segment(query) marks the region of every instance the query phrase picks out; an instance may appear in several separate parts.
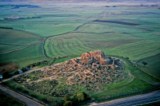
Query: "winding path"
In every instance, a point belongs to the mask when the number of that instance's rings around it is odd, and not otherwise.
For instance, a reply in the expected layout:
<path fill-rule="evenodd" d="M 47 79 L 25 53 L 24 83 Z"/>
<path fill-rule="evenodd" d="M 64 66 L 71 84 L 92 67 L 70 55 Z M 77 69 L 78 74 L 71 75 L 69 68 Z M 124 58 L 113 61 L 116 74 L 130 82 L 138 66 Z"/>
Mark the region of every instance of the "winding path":
<path fill-rule="evenodd" d="M 89 105 L 92 106 L 134 106 L 142 104 L 152 103 L 153 102 L 160 101 L 160 90 L 156 90 L 158 91 L 155 91 L 145 94 L 138 95 L 129 97 L 122 98 L 113 100 L 107 102 L 97 103 L 93 103 Z"/>
<path fill-rule="evenodd" d="M 40 101 L 33 99 L 32 99 L 26 96 L 16 92 L 7 87 L 4 86 L 0 84 L 0 90 L 4 92 L 17 99 L 21 101 L 27 105 L 28 106 L 45 106 L 42 104 L 38 102 Z M 19 74 L 12 77 L 4 80 L 0 82 L 1 83 L 8 81 L 23 75 L 26 74 L 30 73 L 34 71 L 40 70 L 42 68 L 35 68 L 37 69 L 33 69 L 22 74 Z"/>
<path fill-rule="evenodd" d="M 14 91 L 8 88 L 1 85 L 0 86 L 0 90 L 1 90 L 6 93 L 15 98 L 23 102 L 28 106 L 45 106 L 40 103 L 34 100 L 29 98 Z"/>
<path fill-rule="evenodd" d="M 26 74 L 39 70 L 43 69 L 41 68 L 33 68 L 33 69 L 25 72 L 21 74 L 18 74 L 6 79 L 2 80 L 0 83 L 2 83 L 13 79 Z"/>

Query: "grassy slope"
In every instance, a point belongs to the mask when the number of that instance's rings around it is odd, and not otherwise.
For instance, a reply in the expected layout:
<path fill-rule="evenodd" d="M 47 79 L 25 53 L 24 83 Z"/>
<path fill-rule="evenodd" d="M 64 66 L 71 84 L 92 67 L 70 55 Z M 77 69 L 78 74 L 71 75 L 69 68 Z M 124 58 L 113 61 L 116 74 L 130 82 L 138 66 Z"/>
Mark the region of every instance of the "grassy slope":
<path fill-rule="evenodd" d="M 126 65 L 125 70 L 131 71 L 130 72 L 134 77 L 129 80 L 130 79 L 125 79 L 127 80 L 119 83 L 121 84 L 112 84 L 108 86 L 106 86 L 106 89 L 102 92 L 95 94 L 93 94 L 93 98 L 94 96 L 98 101 L 102 101 L 107 99 L 111 99 L 119 97 L 128 96 L 135 94 L 148 92 L 148 91 L 156 89 L 160 89 L 156 87 L 156 84 L 159 83 L 159 80 L 154 79 L 152 76 L 150 76 L 147 74 L 141 71 L 137 68 L 132 65 L 132 63 L 126 59 L 124 59 L 125 61 L 125 67 Z"/>
<path fill-rule="evenodd" d="M 41 41 L 42 38 L 37 35 L 21 31 L 6 29 L 0 29 L 0 62 L 2 63 L 15 62 L 19 64 L 22 67 L 31 63 L 42 60 L 44 58 L 43 49 L 43 45 Z"/>
<path fill-rule="evenodd" d="M 160 79 L 160 64 L 159 66 L 160 60 L 160 54 L 159 54 L 145 58 L 142 59 L 138 61 L 138 64 L 143 71 L 151 75 L 156 78 Z M 147 65 L 144 66 L 142 63 L 144 62 L 147 62 Z"/>
<path fill-rule="evenodd" d="M 154 40 L 152 39 L 150 40 L 142 38 L 134 37 L 133 36 L 120 34 L 117 36 L 113 34 L 98 34 L 75 33 L 71 33 L 69 34 L 63 35 L 51 38 L 48 39 L 45 45 L 46 45 L 45 48 L 47 50 L 47 54 L 50 56 L 56 56 L 57 54 L 62 55 L 69 55 L 67 54 L 73 55 L 71 54 L 79 55 L 81 52 L 86 51 L 98 49 L 101 49 L 105 51 L 107 55 L 108 54 L 111 54 L 129 57 L 130 59 L 135 60 L 142 59 L 142 58 L 154 55 L 160 52 L 159 45 L 159 41 Z M 155 37 L 155 39 L 160 39 L 157 37 Z"/>
<path fill-rule="evenodd" d="M 41 39 L 38 35 L 27 32 L 15 30 L 9 29 L 0 29 L 0 38 L 1 36 L 0 43 L 12 44 L 15 45 L 25 45 L 39 41 Z"/>

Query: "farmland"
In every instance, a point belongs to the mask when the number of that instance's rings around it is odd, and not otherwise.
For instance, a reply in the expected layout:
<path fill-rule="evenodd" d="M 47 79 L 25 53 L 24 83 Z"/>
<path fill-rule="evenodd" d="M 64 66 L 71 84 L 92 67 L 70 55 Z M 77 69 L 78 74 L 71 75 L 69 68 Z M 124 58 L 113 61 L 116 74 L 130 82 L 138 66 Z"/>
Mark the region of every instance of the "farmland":
<path fill-rule="evenodd" d="M 55 63 L 63 62 L 72 58 L 78 57 L 83 53 L 95 50 L 102 50 L 107 56 L 114 56 L 122 60 L 125 65 L 125 72 L 129 73 L 127 78 L 126 76 L 124 80 L 114 83 L 103 85 L 103 89 L 94 93 L 81 86 L 71 86 L 65 85 L 64 80 L 59 84 L 55 81 L 46 80 L 42 81 L 39 79 L 46 76 L 41 71 L 37 71 L 7 82 L 5 84 L 16 90 L 18 90 L 31 96 L 48 103 L 51 105 L 57 105 L 53 103 L 62 103 L 64 97 L 57 97 L 53 92 L 67 91 L 68 89 L 73 90 L 72 94 L 76 93 L 79 91 L 86 92 L 93 100 L 98 101 L 109 100 L 115 98 L 127 96 L 135 94 L 144 93 L 153 90 L 159 89 L 160 75 L 159 65 L 160 61 L 160 12 L 158 6 L 126 6 L 122 5 L 118 6 L 95 5 L 83 4 L 70 4 L 70 6 L 67 4 L 55 4 L 50 6 L 45 6 L 41 5 L 37 6 L 19 6 L 15 8 L 15 5 L 6 5 L 0 6 L 0 8 L 3 12 L 0 13 L 0 64 L 16 63 L 21 68 L 33 63 L 39 62 L 45 60 L 50 60 L 55 59 Z M 40 82 L 34 82 L 33 84 L 27 83 L 31 80 L 37 80 Z"/>
<path fill-rule="evenodd" d="M 158 54 L 156 55 L 142 59 L 138 61 L 138 64 L 140 64 L 140 68 L 145 72 L 149 74 L 154 77 L 159 79 L 160 78 L 159 74 L 160 75 L 158 72 L 160 71 L 158 71 L 160 66 L 158 65 L 160 64 L 158 64 L 160 60 L 159 59 L 160 54 Z M 146 62 L 146 66 L 144 63 L 142 62 Z"/>
<path fill-rule="evenodd" d="M 146 57 L 155 55 L 160 52 L 159 43 L 159 24 L 160 26 L 159 17 L 159 12 L 158 8 L 154 7 L 137 7 L 125 7 L 120 6 L 114 7 L 106 7 L 102 5 L 94 5 L 96 6 L 88 5 L 73 5 L 73 4 L 69 7 L 65 4 L 62 6 L 57 4 L 50 7 L 23 8 L 12 9 L 12 5 L 6 7 L 11 9 L 6 12 L 3 5 L 0 9 L 5 10 L 0 14 L 2 18 L 0 24 L 1 27 L 9 27 L 13 28 L 21 33 L 24 31 L 30 32 L 30 36 L 33 35 L 38 35 L 36 40 L 41 43 L 37 44 L 38 46 L 45 42 L 45 46 L 40 49 L 45 49 L 46 53 L 49 57 L 53 57 L 66 55 L 70 55 L 71 57 L 76 56 L 84 52 L 97 49 L 100 49 L 104 51 L 108 54 L 112 54 L 117 55 L 124 56 L 128 57 L 133 60 L 138 60 Z M 1 45 L 2 50 L 6 48 L 5 50 L 14 51 L 8 48 L 9 45 Z M 22 45 L 16 45 L 15 49 L 22 49 Z M 11 38 L 1 40 L 8 41 L 9 42 Z M 38 40 L 43 39 L 44 37 L 45 41 L 40 42 Z M 17 16 L 11 13 L 13 12 L 17 12 Z M 10 18 L 10 20 L 5 20 L 6 16 Z M 14 17 L 18 17 L 18 19 L 12 18 Z M 1 53 L 5 53 L 8 51 L 4 51 Z M 21 11 L 25 11 L 25 13 Z M 32 11 L 32 13 L 29 12 Z"/>
<path fill-rule="evenodd" d="M 43 39 L 37 35 L 26 32 L 21 31 L 17 31 L 10 29 L 0 29 L 1 34 L 0 35 L 1 39 L 0 40 L 0 47 L 1 51 L 0 53 L 1 61 L 2 65 L 4 63 L 16 63 L 20 65 L 22 67 L 29 64 L 29 63 L 36 62 L 43 59 L 44 56 L 45 58 L 43 51 L 43 45 L 42 41 Z"/>

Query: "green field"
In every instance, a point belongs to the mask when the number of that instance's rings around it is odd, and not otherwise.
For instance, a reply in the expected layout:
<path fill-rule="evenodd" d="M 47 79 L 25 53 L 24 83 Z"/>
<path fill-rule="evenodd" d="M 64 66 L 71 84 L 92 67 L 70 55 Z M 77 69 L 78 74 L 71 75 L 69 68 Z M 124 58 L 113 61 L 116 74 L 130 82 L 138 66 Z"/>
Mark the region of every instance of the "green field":
<path fill-rule="evenodd" d="M 14 30 L 12 29 L 0 29 L 0 48 L 0 56 L 1 64 L 6 63 L 16 63 L 21 67 L 25 66 L 32 63 L 42 60 L 46 59 L 45 58 L 43 47 L 43 38 L 42 38 L 39 36 L 38 35 L 26 32 Z"/>
<path fill-rule="evenodd" d="M 96 101 L 100 101 L 120 97 L 147 92 L 151 90 L 160 89 L 156 86 L 160 81 L 160 30 L 160 12 L 158 8 L 153 6 L 149 7 L 131 6 L 113 6 L 107 7 L 104 5 L 80 5 L 72 4 L 68 5 L 54 4 L 53 6 L 47 7 L 42 6 L 38 8 L 19 8 L 13 9 L 12 5 L 6 6 L 1 6 L 0 9 L 4 12 L 0 12 L 0 64 L 7 63 L 17 63 L 20 67 L 24 67 L 30 64 L 45 60 L 50 60 L 56 58 L 56 62 L 62 62 L 71 58 L 79 56 L 83 53 L 93 50 L 100 50 L 104 51 L 106 55 L 111 55 L 118 56 L 124 60 L 126 65 L 126 71 L 130 72 L 132 76 L 131 78 L 115 84 L 106 85 L 103 91 L 95 93 L 84 91 L 90 94 Z M 15 89 L 19 88 L 20 89 L 28 93 L 32 96 L 45 101 L 48 95 L 42 95 L 38 92 L 34 92 L 24 87 L 20 84 L 16 82 L 12 81 L 7 83 L 7 85 Z M 54 99 L 57 102 L 61 102 L 62 98 L 58 98 L 50 96 L 48 101 L 54 102 Z M 50 86 L 48 81 L 45 86 Z M 13 17 L 21 17 L 15 20 Z M 37 77 L 34 75 L 31 77 Z M 48 90 L 49 88 L 43 89 Z M 144 66 L 144 62 L 146 63 Z"/>
<path fill-rule="evenodd" d="M 145 72 L 158 79 L 160 79 L 160 74 L 159 73 L 160 67 L 159 62 L 160 64 L 160 54 L 158 54 L 156 55 L 142 59 L 138 61 L 138 65 L 139 64 L 141 69 Z M 143 64 L 143 62 L 146 62 L 146 65 Z"/>

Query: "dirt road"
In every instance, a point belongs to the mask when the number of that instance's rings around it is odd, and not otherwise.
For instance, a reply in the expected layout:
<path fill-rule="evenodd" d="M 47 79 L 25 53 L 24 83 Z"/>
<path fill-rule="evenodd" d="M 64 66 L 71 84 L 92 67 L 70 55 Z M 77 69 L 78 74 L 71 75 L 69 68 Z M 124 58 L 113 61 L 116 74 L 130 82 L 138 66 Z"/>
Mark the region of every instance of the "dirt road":
<path fill-rule="evenodd" d="M 28 106 L 45 106 L 36 101 L 29 98 L 14 91 L 1 85 L 0 86 L 0 90 L 1 90 L 6 93 L 15 98 L 21 101 L 27 105 Z"/>
<path fill-rule="evenodd" d="M 2 80 L 0 83 L 2 83 L 13 79 L 23 75 L 26 74 L 30 73 L 34 71 L 41 70 L 43 68 L 35 68 L 33 69 L 28 71 L 21 74 L 18 74 L 11 77 L 7 79 Z"/>
<path fill-rule="evenodd" d="M 160 101 L 160 90 L 156 91 L 154 91 L 150 93 L 138 95 L 129 97 L 122 98 L 113 100 L 107 102 L 97 103 L 93 103 L 89 106 L 134 106 L 142 104 L 151 103 L 156 101 Z"/>

